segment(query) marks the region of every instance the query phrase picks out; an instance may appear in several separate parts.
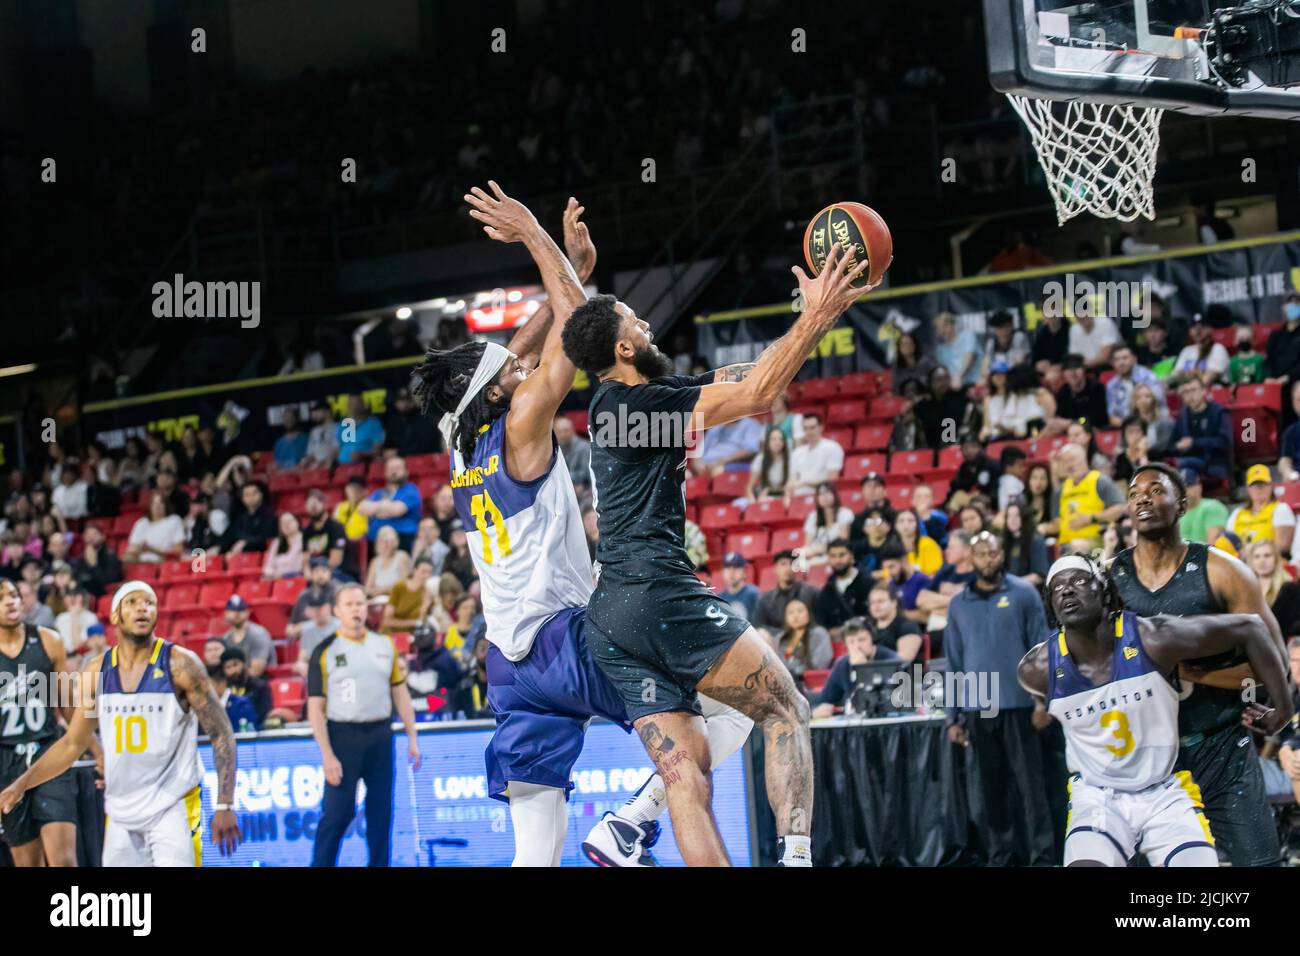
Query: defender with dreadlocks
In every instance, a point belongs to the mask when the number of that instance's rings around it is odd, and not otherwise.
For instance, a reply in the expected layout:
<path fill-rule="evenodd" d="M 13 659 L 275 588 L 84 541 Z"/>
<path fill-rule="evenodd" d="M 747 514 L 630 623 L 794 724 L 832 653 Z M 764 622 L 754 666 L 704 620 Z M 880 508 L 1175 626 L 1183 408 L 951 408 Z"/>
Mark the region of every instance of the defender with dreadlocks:
<path fill-rule="evenodd" d="M 1279 865 L 1281 849 L 1259 761 L 1246 730 L 1265 709 L 1243 692 L 1258 678 L 1240 653 L 1185 663 L 1179 670 L 1183 681 L 1180 693 L 1178 769 L 1190 772 L 1200 785 L 1206 811 L 1219 846 L 1234 866 Z M 1186 509 L 1186 485 L 1182 473 L 1163 463 L 1152 463 L 1138 468 L 1129 483 L 1128 506 L 1138 538 L 1134 547 L 1117 553 L 1109 569 L 1126 608 L 1146 618 L 1165 613 L 1187 617 L 1225 612 L 1253 615 L 1263 622 L 1282 665 L 1287 659 L 1283 636 L 1251 568 L 1222 550 L 1182 539 L 1179 521 Z"/>
<path fill-rule="evenodd" d="M 560 346 L 560 332 L 575 307 L 586 300 L 582 285 L 594 268 L 597 252 L 580 217 L 584 209 L 571 197 L 564 215 L 565 243 L 572 265 L 525 207 L 490 182 L 494 197 L 476 187 L 465 199 L 491 239 L 524 243 L 541 271 L 549 302 L 506 347 L 474 341 L 448 351 L 431 350 L 413 375 L 412 391 L 427 414 L 434 407 L 445 413 L 440 424 L 452 457 L 452 490 L 457 512 L 467 529 L 472 559 L 480 579 L 488 642 L 488 699 L 498 723 L 486 755 L 491 797 L 509 801 L 516 843 L 515 865 L 558 866 L 564 848 L 570 778 L 590 717 L 602 716 L 630 729 L 623 702 L 590 657 L 584 629 L 584 610 L 592 591 L 592 570 L 579 507 L 567 466 L 552 437 L 552 422 L 577 373 Z M 654 774 L 618 813 L 607 813 L 585 838 L 583 851 L 602 866 L 656 866 L 650 850 L 659 833 L 656 817 L 666 809 L 663 781 Z M 717 703 L 709 703 L 709 737 L 715 760 L 720 761 L 744 744 L 753 725 L 746 717 Z M 535 369 L 529 355 L 541 352 Z"/>
<path fill-rule="evenodd" d="M 1049 570 L 1045 586 L 1049 616 L 1060 626 L 1057 634 L 1027 653 L 1017 668 L 1024 689 L 1046 701 L 1048 711 L 1064 728 L 1071 779 L 1065 850 L 1066 866 L 1123 866 L 1139 849 L 1152 866 L 1218 866 L 1218 860 L 1197 787 L 1190 772 L 1173 772 L 1178 754 L 1178 667 L 1183 661 L 1236 651 L 1243 652 L 1278 706 L 1258 720 L 1271 730 L 1282 726 L 1291 715 L 1286 674 L 1265 624 L 1254 614 L 1224 614 L 1188 618 L 1164 616 L 1142 618 L 1125 609 L 1112 578 L 1083 556 L 1063 556 Z"/>

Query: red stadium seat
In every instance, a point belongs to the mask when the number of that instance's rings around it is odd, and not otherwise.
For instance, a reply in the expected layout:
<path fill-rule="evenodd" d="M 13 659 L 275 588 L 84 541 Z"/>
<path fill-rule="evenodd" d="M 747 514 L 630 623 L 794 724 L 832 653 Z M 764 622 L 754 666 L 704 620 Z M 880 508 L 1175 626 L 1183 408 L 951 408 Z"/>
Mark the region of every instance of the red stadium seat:
<path fill-rule="evenodd" d="M 111 613 L 112 595 L 112 591 L 110 590 L 97 599 L 96 606 L 96 616 L 102 622 L 108 622 Z"/>
<path fill-rule="evenodd" d="M 815 506 L 814 495 L 810 494 L 792 497 L 787 506 L 787 517 L 802 523 L 806 516 L 814 510 Z"/>
<path fill-rule="evenodd" d="M 882 394 L 876 396 L 867 403 L 866 414 L 871 419 L 891 419 L 895 417 L 902 411 L 908 400 L 902 397 L 891 394 Z"/>
<path fill-rule="evenodd" d="M 126 580 L 139 580 L 149 582 L 158 581 L 159 562 L 138 562 L 124 565 L 124 575 Z"/>
<path fill-rule="evenodd" d="M 726 552 L 738 552 L 751 561 L 757 558 L 766 556 L 769 552 L 770 534 L 765 530 L 754 530 L 728 534 L 726 541 Z"/>
<path fill-rule="evenodd" d="M 272 706 L 274 710 L 286 712 L 290 720 L 300 720 L 306 701 L 306 685 L 302 678 L 294 677 L 286 677 L 272 680 L 271 685 Z"/>
<path fill-rule="evenodd" d="M 955 472 L 964 462 L 960 444 L 945 445 L 939 452 L 936 459 L 936 467 L 943 468 L 950 468 Z"/>
<path fill-rule="evenodd" d="M 688 500 L 701 498 L 708 495 L 711 484 L 711 480 L 706 476 L 695 476 L 687 479 L 685 483 L 685 495 Z"/>
<path fill-rule="evenodd" d="M 912 507 L 912 498 L 916 485 L 912 484 L 887 486 L 886 493 L 890 505 L 896 510 Z"/>
<path fill-rule="evenodd" d="M 872 372 L 855 372 L 840 377 L 839 381 L 840 385 L 839 391 L 840 397 L 872 396 L 878 391 L 876 378 Z"/>
<path fill-rule="evenodd" d="M 1235 354 L 1236 344 L 1236 326 L 1229 326 L 1224 328 L 1211 328 L 1211 336 L 1214 342 L 1222 345 L 1231 354 Z"/>
<path fill-rule="evenodd" d="M 296 639 L 290 639 L 280 642 L 276 645 L 277 657 L 278 662 L 282 664 L 296 662 L 300 655 L 300 642 Z"/>
<path fill-rule="evenodd" d="M 266 628 L 273 638 L 280 639 L 285 635 L 290 615 L 290 608 L 280 604 L 259 604 L 250 607 L 250 617 L 257 623 Z"/>
<path fill-rule="evenodd" d="M 1271 463 L 1279 457 L 1278 417 L 1272 410 L 1253 406 L 1239 406 L 1229 409 L 1233 432 L 1235 461 L 1239 465 L 1262 461 Z"/>
<path fill-rule="evenodd" d="M 839 394 L 839 382 L 836 378 L 809 379 L 802 383 L 800 400 L 804 402 L 825 402 L 837 398 Z"/>
<path fill-rule="evenodd" d="M 846 456 L 842 475 L 844 479 L 860 482 L 869 474 L 873 472 L 881 473 L 885 470 L 886 462 L 886 457 L 880 453 L 869 454 L 855 453 Z"/>
<path fill-rule="evenodd" d="M 306 579 L 302 577 L 279 578 L 273 582 L 272 596 L 274 600 L 292 605 L 306 587 Z"/>
<path fill-rule="evenodd" d="M 260 576 L 264 562 L 264 555 L 260 552 L 245 551 L 227 557 L 227 571 L 233 576 L 238 577 L 255 574 Z"/>
<path fill-rule="evenodd" d="M 883 452 L 888 448 L 893 426 L 885 424 L 859 426 L 855 432 L 853 444 L 854 450 Z"/>
<path fill-rule="evenodd" d="M 860 400 L 840 400 L 829 403 L 827 407 L 826 424 L 830 426 L 841 425 L 850 425 L 857 426 L 866 418 L 866 403 Z"/>
<path fill-rule="evenodd" d="M 115 536 L 128 536 L 131 532 L 136 520 L 135 516 L 125 514 L 121 514 L 115 518 L 111 527 L 111 533 Z"/>
<path fill-rule="evenodd" d="M 759 572 L 757 584 L 760 590 L 765 591 L 771 590 L 777 586 L 777 577 L 776 570 L 774 565 L 768 565 Z"/>
<path fill-rule="evenodd" d="M 829 676 L 830 671 L 827 669 L 809 669 L 804 672 L 803 679 L 804 689 L 810 693 L 819 692 L 824 686 Z"/>
<path fill-rule="evenodd" d="M 267 483 L 268 490 L 273 496 L 300 488 L 298 472 L 286 471 L 288 472 L 277 472 L 271 475 Z"/>
<path fill-rule="evenodd" d="M 890 457 L 888 472 L 892 475 L 901 475 L 916 476 L 921 472 L 932 467 L 934 462 L 933 453 L 927 449 L 920 451 L 895 452 Z"/>
<path fill-rule="evenodd" d="M 1262 323 L 1254 326 L 1254 342 L 1255 350 L 1261 352 L 1266 352 L 1268 340 L 1272 333 L 1281 327 L 1282 323 Z"/>
<path fill-rule="evenodd" d="M 272 589 L 275 582 L 270 580 L 259 579 L 242 585 L 238 589 L 241 596 L 251 605 L 255 603 L 265 602 L 274 600 L 272 596 Z"/>
<path fill-rule="evenodd" d="M 1232 407 L 1235 403 L 1233 390 L 1230 386 L 1222 385 L 1215 385 L 1210 388 L 1208 394 L 1209 400 L 1228 408 Z"/>
<path fill-rule="evenodd" d="M 699 524 L 701 530 L 707 531 L 715 529 L 725 529 L 740 522 L 740 512 L 737 507 L 730 505 L 712 505 L 702 509 Z"/>
<path fill-rule="evenodd" d="M 298 487 L 305 490 L 316 488 L 323 489 L 331 483 L 331 476 L 328 468 L 319 468 L 304 471 L 300 473 Z M 409 467 L 411 459 L 407 459 Z"/>
<path fill-rule="evenodd" d="M 395 648 L 399 654 L 404 655 L 408 654 L 412 645 L 412 634 L 408 632 L 399 632 L 391 635 Z"/>
<path fill-rule="evenodd" d="M 233 582 L 227 579 L 204 584 L 199 590 L 197 600 L 191 603 L 209 611 L 224 608 L 228 600 L 235 591 Z"/>
<path fill-rule="evenodd" d="M 366 473 L 366 464 L 357 462 L 357 463 L 340 464 L 334 468 L 332 479 L 333 485 L 344 485 L 350 478 L 357 477 L 365 477 Z"/>
<path fill-rule="evenodd" d="M 172 583 L 190 578 L 192 573 L 190 560 L 172 560 L 162 562 L 159 571 L 159 580 L 166 583 Z"/>
<path fill-rule="evenodd" d="M 1105 430 L 1095 432 L 1095 440 L 1099 451 L 1108 456 L 1113 458 L 1118 452 L 1121 439 L 1121 432 L 1118 430 Z"/>
<path fill-rule="evenodd" d="M 230 629 L 230 626 L 223 614 L 214 616 L 209 615 L 206 619 L 203 629 L 203 633 L 208 636 L 220 636 Z"/>
<path fill-rule="evenodd" d="M 1068 438 L 1062 434 L 1045 439 L 1040 439 L 1034 442 L 1028 458 L 1036 460 L 1046 460 L 1068 442 Z"/>
<path fill-rule="evenodd" d="M 1300 482 L 1289 482 L 1275 487 L 1276 499 L 1285 503 L 1294 510 L 1300 510 Z"/>
<path fill-rule="evenodd" d="M 839 445 L 843 449 L 851 448 L 854 438 L 854 428 L 850 427 L 825 428 L 825 437 Z"/>
<path fill-rule="evenodd" d="M 742 519 L 742 525 L 759 525 L 769 528 L 786 519 L 786 507 L 784 501 L 780 499 L 764 499 L 749 504 L 745 510 Z"/>
<path fill-rule="evenodd" d="M 292 491 L 278 495 L 275 501 L 275 510 L 280 513 L 291 513 L 295 515 L 300 515 L 304 513 L 307 493 L 303 491 Z"/>
<path fill-rule="evenodd" d="M 199 586 L 189 584 L 182 584 L 168 588 L 162 598 L 160 604 L 162 608 L 168 611 L 175 611 L 197 606 Z"/>
<path fill-rule="evenodd" d="M 710 487 L 710 494 L 730 499 L 743 497 L 747 489 L 749 478 L 749 471 L 725 471 L 712 479 Z"/>
<path fill-rule="evenodd" d="M 865 505 L 865 496 L 859 484 L 852 481 L 840 480 L 837 484 L 841 505 L 856 513 L 860 511 Z"/>
<path fill-rule="evenodd" d="M 769 547 L 772 554 L 782 551 L 803 547 L 805 542 L 803 528 L 787 528 L 774 531 L 769 540 Z"/>
<path fill-rule="evenodd" d="M 1267 383 L 1240 385 L 1236 391 L 1235 404 L 1240 407 L 1256 407 L 1268 409 L 1278 413 L 1281 413 L 1283 394 L 1282 383 L 1271 382 Z"/>
<path fill-rule="evenodd" d="M 847 653 L 846 642 L 839 640 L 833 640 L 832 643 L 833 659 L 837 659 Z"/>

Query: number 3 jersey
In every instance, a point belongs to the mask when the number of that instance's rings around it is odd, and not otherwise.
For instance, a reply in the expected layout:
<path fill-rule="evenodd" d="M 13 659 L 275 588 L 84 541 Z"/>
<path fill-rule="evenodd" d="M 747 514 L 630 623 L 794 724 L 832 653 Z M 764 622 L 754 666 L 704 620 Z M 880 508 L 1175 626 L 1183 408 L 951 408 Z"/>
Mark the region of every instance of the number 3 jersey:
<path fill-rule="evenodd" d="M 1068 767 L 1090 786 L 1135 792 L 1166 780 L 1172 772 L 1178 752 L 1178 690 L 1146 655 L 1139 634 L 1137 615 L 1125 611 L 1116 617 L 1111 681 L 1098 686 L 1082 675 L 1069 653 L 1063 629 L 1047 645 L 1049 663 L 1047 705 L 1049 713 L 1063 725 L 1066 739 Z"/>
<path fill-rule="evenodd" d="M 575 492 L 565 460 L 553 443 L 551 467 L 540 477 L 528 482 L 517 481 L 508 475 L 505 450 L 506 418 L 504 414 L 481 432 L 468 463 L 456 449 L 452 453 L 452 490 L 457 513 L 465 527 L 471 557 L 480 580 L 481 593 L 487 625 L 486 636 L 512 663 L 527 657 L 539 628 L 551 617 L 565 608 L 586 606 L 592 592 L 592 565 Z"/>
<path fill-rule="evenodd" d="M 170 658 L 174 644 L 155 637 L 148 663 L 136 691 L 129 693 L 124 690 L 118 665 L 118 647 L 110 649 L 103 661 L 96 704 L 100 738 L 104 754 L 105 806 L 108 819 L 127 829 L 145 829 L 201 783 L 203 770 L 197 747 L 198 723 L 196 715 L 182 706 L 171 679 Z"/>

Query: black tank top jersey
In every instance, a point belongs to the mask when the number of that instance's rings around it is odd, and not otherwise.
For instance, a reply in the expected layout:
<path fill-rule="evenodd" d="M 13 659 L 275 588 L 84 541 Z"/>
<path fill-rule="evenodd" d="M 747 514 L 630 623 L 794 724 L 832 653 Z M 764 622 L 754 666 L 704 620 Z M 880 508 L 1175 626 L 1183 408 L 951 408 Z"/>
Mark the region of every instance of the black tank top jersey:
<path fill-rule="evenodd" d="M 52 739 L 60 734 L 56 719 L 48 704 L 53 663 L 45 649 L 36 625 L 26 623 L 24 643 L 18 655 L 12 658 L 0 652 L 0 674 L 6 675 L 0 681 L 0 746 L 6 747 Z"/>
<path fill-rule="evenodd" d="M 1164 614 L 1174 616 L 1193 616 L 1225 613 L 1211 589 L 1208 572 L 1209 550 L 1206 544 L 1189 542 L 1183 562 L 1165 586 L 1153 592 L 1141 583 L 1135 569 L 1132 549 L 1126 549 L 1117 554 L 1111 570 L 1117 588 L 1126 608 L 1142 617 Z M 1182 736 L 1218 730 L 1237 721 L 1244 707 L 1240 692 L 1193 683 L 1190 695 L 1181 700 L 1179 710 L 1179 731 Z M 1201 660 L 1197 664 L 1227 667 L 1247 660 L 1244 654 L 1230 653 Z"/>

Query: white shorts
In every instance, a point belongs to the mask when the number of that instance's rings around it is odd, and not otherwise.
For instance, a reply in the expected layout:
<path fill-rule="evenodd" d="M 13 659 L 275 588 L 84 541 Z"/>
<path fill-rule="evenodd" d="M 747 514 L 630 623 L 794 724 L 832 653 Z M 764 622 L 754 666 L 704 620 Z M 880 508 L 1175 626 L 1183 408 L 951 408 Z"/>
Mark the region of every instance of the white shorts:
<path fill-rule="evenodd" d="M 1142 852 L 1151 866 L 1218 866 L 1218 860 L 1208 822 L 1204 813 L 1199 789 L 1187 771 L 1178 771 L 1165 782 L 1137 792 L 1127 792 L 1085 784 L 1075 775 L 1069 783 L 1069 811 L 1064 856 L 1065 866 L 1080 860 L 1090 860 L 1110 866 L 1124 867 L 1135 853 Z"/>
<path fill-rule="evenodd" d="M 199 787 L 195 787 L 185 797 L 163 813 L 147 828 L 136 830 L 125 828 L 110 817 L 106 821 L 102 861 L 103 867 L 196 867 L 201 865 L 201 795 Z"/>

